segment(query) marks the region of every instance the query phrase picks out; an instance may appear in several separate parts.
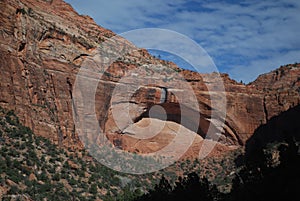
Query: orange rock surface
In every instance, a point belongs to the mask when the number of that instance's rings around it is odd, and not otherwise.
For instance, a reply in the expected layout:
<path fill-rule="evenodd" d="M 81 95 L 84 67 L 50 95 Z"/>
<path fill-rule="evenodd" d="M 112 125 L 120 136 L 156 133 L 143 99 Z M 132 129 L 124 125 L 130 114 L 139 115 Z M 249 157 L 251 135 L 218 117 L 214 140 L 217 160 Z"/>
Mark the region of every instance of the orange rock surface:
<path fill-rule="evenodd" d="M 224 83 L 225 91 L 221 91 L 217 88 L 209 88 L 219 74 L 203 74 L 181 69 L 171 62 L 163 61 L 153 57 L 145 50 L 141 50 L 117 59 L 104 74 L 97 87 L 95 99 L 97 118 L 101 127 L 115 146 L 119 146 L 129 151 L 147 153 L 160 149 L 170 142 L 174 136 L 169 128 L 164 128 L 155 136 L 142 140 L 135 138 L 129 134 L 125 127 L 120 128 L 116 123 L 112 113 L 113 107 L 125 108 L 122 100 L 129 101 L 131 122 L 122 124 L 127 126 L 145 124 L 152 118 L 156 125 L 160 125 L 162 120 L 149 115 L 152 106 L 159 105 L 164 108 L 167 115 L 167 126 L 172 127 L 183 125 L 186 130 L 177 135 L 185 134 L 188 130 L 197 136 L 188 151 L 187 155 L 197 155 L 209 126 L 220 135 L 218 141 L 216 150 L 229 150 L 234 146 L 244 145 L 247 140 L 258 126 L 265 123 L 272 117 L 300 103 L 300 64 L 284 66 L 267 74 L 259 76 L 257 80 L 247 85 L 241 84 L 231 79 L 225 74 L 220 75 Z M 37 134 L 48 138 L 62 146 L 77 148 L 82 148 L 73 120 L 73 89 L 76 76 L 82 64 L 89 58 L 93 58 L 103 43 L 116 34 L 97 25 L 90 17 L 77 14 L 70 5 L 60 0 L 49 1 L 35 0 L 2 0 L 0 4 L 0 56 L 0 105 L 5 108 L 15 110 L 20 120 Z M 123 91 L 123 95 L 112 97 L 114 89 L 119 85 L 127 86 L 137 81 L 132 73 L 131 78 L 122 83 L 122 78 L 128 76 L 132 72 L 136 72 L 142 80 L 149 75 L 154 83 L 141 84 L 131 91 Z M 219 101 L 220 104 L 225 104 L 226 116 L 223 129 L 217 125 L 218 117 L 211 117 L 213 109 L 218 112 L 218 108 L 212 108 L 212 101 L 221 97 L 222 92 L 226 97 L 226 102 Z M 189 96 L 180 101 L 173 93 L 184 93 L 191 88 L 195 95 L 199 111 L 189 108 L 183 112 L 179 104 L 183 101 L 189 102 Z M 184 78 L 189 87 L 178 88 L 177 82 L 171 82 L 164 93 L 164 82 L 171 80 L 172 71 Z M 116 38 L 115 45 L 106 51 L 116 52 L 123 48 L 134 46 L 123 38 Z M 156 77 L 150 75 L 156 71 L 163 72 Z M 126 100 L 126 96 L 129 92 L 133 94 L 130 100 Z M 134 135 L 143 135 L 147 136 L 147 133 L 134 133 Z M 162 102 L 162 93 L 167 94 Z M 181 121 L 186 120 L 187 124 Z"/>

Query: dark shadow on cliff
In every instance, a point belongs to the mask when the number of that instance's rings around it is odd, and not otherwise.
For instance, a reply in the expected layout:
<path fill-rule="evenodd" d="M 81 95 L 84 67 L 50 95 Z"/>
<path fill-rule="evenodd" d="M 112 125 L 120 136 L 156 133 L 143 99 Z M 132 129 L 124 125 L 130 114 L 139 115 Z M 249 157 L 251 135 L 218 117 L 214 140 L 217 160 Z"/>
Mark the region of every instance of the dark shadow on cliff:
<path fill-rule="evenodd" d="M 276 201 L 287 200 L 291 201 L 299 199 L 299 189 L 300 171 L 299 173 L 300 163 L 300 105 L 299 105 L 271 119 L 265 124 L 256 129 L 252 137 L 247 141 L 245 151 L 245 156 L 240 156 L 236 161 L 241 168 L 240 171 L 236 172 L 236 177 L 233 182 L 233 188 L 231 192 L 225 200 L 240 200 L 249 201 L 260 200 L 265 201 L 269 200 Z"/>
<path fill-rule="evenodd" d="M 197 133 L 202 137 L 208 139 L 212 139 L 215 137 L 217 140 L 219 136 L 213 136 L 211 137 L 207 136 L 208 130 L 211 129 L 211 133 L 218 133 L 220 132 L 211 122 L 207 120 L 211 116 L 202 114 L 198 111 L 192 109 L 188 107 L 184 106 L 184 104 L 174 103 L 164 103 L 160 104 L 157 104 L 163 108 L 163 109 L 165 113 L 164 113 L 159 113 L 162 112 L 158 110 L 154 115 L 150 118 L 154 118 L 162 120 L 172 121 L 177 123 L 192 131 Z M 134 120 L 134 122 L 137 122 L 144 118 L 149 118 L 150 114 L 149 113 L 150 109 L 154 105 L 149 105 L 148 107 L 149 109 L 142 114 L 141 116 Z M 160 117 L 164 117 L 166 113 L 168 118 L 164 119 Z"/>
<path fill-rule="evenodd" d="M 279 115 L 272 118 L 265 124 L 257 128 L 254 133 L 251 137 L 246 143 L 246 155 L 248 155 L 255 151 L 260 150 L 268 144 L 274 142 L 280 142 L 293 140 L 300 141 L 300 105 L 295 107 L 288 110 L 284 112 Z"/>

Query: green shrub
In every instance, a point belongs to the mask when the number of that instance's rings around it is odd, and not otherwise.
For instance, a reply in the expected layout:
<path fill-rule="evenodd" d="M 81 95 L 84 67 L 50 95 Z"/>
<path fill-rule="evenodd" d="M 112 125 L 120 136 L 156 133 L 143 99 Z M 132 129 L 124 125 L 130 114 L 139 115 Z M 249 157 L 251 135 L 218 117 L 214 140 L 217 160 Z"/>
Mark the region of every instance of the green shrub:
<path fill-rule="evenodd" d="M 97 194 L 97 185 L 94 183 L 90 186 L 89 191 L 90 193 L 94 195 Z"/>
<path fill-rule="evenodd" d="M 8 192 L 9 195 L 14 195 L 18 194 L 19 190 L 17 186 L 11 186 L 10 190 Z"/>

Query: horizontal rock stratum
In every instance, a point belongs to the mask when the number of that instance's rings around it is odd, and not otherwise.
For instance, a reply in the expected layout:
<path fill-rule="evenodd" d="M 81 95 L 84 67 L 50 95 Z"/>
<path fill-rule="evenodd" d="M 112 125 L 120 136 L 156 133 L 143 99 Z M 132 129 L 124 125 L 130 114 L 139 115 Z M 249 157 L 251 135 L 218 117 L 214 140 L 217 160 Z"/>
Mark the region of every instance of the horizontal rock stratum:
<path fill-rule="evenodd" d="M 287 65 L 271 72 L 260 76 L 253 82 L 247 85 L 239 83 L 229 78 L 227 74 L 203 74 L 181 69 L 171 62 L 164 61 L 153 57 L 143 48 L 135 52 L 117 59 L 106 71 L 98 85 L 95 98 L 97 118 L 101 127 L 115 146 L 134 152 L 148 153 L 160 149 L 171 141 L 174 136 L 171 129 L 175 129 L 185 121 L 183 132 L 192 133 L 196 136 L 189 154 L 197 153 L 210 125 L 213 130 L 220 135 L 218 141 L 219 151 L 226 150 L 231 146 L 244 145 L 247 140 L 258 126 L 265 123 L 271 118 L 299 104 L 300 100 L 300 64 Z M 37 0 L 1 0 L 0 5 L 1 28 L 0 33 L 0 65 L 1 69 L 0 80 L 0 105 L 5 108 L 15 110 L 21 121 L 38 135 L 43 136 L 62 146 L 78 148 L 83 146 L 78 137 L 73 118 L 73 91 L 75 79 L 83 62 L 95 56 L 98 47 L 114 36 L 113 32 L 97 25 L 90 17 L 77 14 L 70 5 L 60 0 L 47 1 Z M 130 71 L 138 71 L 140 76 L 146 76 L 162 69 L 168 69 L 181 75 L 192 89 L 197 99 L 198 111 L 188 108 L 185 113 L 180 106 L 180 100 L 176 99 L 174 92 L 182 90 L 174 84 L 165 89 L 163 82 L 171 78 L 166 70 L 156 78 L 159 81 L 138 86 L 128 103 L 124 103 L 121 97 L 112 98 L 114 89 L 119 85 L 122 78 L 128 76 Z M 211 117 L 212 111 L 219 108 L 212 108 L 212 99 L 218 99 L 221 93 L 225 93 L 226 99 L 226 116 L 223 128 L 215 124 L 219 121 L 218 117 Z M 113 108 L 124 108 L 124 104 L 129 104 L 131 111 L 132 122 L 121 128 L 117 126 L 112 113 Z M 163 126 L 158 135 L 150 137 L 133 129 L 134 125 L 143 127 L 152 120 L 157 127 Z M 112 53 L 126 47 L 135 47 L 131 43 L 120 37 L 115 37 L 114 45 L 106 50 Z M 210 84 L 207 80 L 214 82 L 215 76 L 220 76 L 224 82 L 225 92 L 214 89 L 207 90 Z M 167 115 L 167 119 L 154 118 L 149 114 L 153 105 L 160 105 Z M 143 135 L 145 139 L 137 139 L 135 135 Z M 194 125 L 198 125 L 195 131 L 190 130 Z M 131 84 L 129 79 L 129 83 L 121 83 L 125 86 Z"/>

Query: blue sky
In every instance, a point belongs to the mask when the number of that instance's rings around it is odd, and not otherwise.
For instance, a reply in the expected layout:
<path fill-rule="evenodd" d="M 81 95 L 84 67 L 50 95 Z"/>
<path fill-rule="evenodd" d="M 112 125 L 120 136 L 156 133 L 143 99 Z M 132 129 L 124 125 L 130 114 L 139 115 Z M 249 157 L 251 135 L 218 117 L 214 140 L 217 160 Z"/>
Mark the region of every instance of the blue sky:
<path fill-rule="evenodd" d="M 91 16 L 100 25 L 113 31 L 118 34 L 135 29 L 144 28 L 162 28 L 176 31 L 189 37 L 202 46 L 213 59 L 220 72 L 224 72 L 229 73 L 230 77 L 238 81 L 242 80 L 246 83 L 252 81 L 260 74 L 268 72 L 282 65 L 290 63 L 300 62 L 300 0 L 245 0 L 241 1 L 235 0 L 226 0 L 222 1 L 212 0 L 199 1 L 195 0 L 175 0 L 171 1 L 163 0 L 111 0 L 107 1 L 101 0 L 65 0 L 69 3 L 76 9 L 79 14 L 83 14 Z M 162 53 L 160 58 L 174 61 L 183 67 L 188 66 L 175 56 Z"/>

